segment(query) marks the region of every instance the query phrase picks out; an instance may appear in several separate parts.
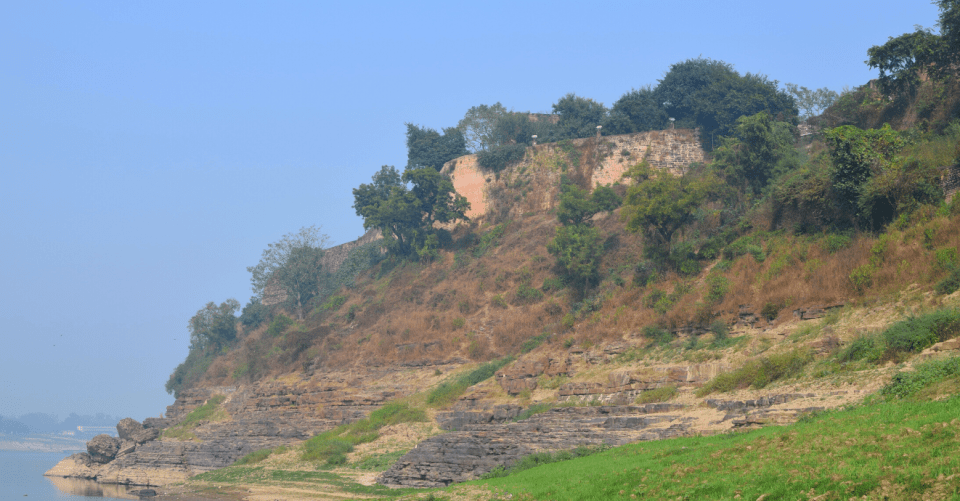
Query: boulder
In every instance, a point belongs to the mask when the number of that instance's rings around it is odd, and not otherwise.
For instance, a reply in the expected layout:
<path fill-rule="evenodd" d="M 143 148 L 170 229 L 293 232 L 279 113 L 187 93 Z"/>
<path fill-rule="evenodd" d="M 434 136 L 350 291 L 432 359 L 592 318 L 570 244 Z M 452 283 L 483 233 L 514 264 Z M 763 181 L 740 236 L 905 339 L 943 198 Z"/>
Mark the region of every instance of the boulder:
<path fill-rule="evenodd" d="M 131 440 L 122 440 L 118 449 L 116 455 L 119 456 L 133 452 L 136 449 L 137 443 Z"/>
<path fill-rule="evenodd" d="M 137 444 L 142 444 L 149 441 L 157 439 L 160 435 L 160 430 L 156 428 L 146 428 L 138 431 L 130 435 L 129 439 Z"/>
<path fill-rule="evenodd" d="M 144 430 L 143 424 L 131 418 L 124 418 L 116 426 L 120 440 L 132 440 L 132 435 L 136 433 Z"/>
<path fill-rule="evenodd" d="M 96 436 L 87 443 L 87 449 L 89 454 L 93 461 L 103 464 L 107 463 L 115 458 L 120 446 L 120 440 L 105 434 L 101 434 Z"/>

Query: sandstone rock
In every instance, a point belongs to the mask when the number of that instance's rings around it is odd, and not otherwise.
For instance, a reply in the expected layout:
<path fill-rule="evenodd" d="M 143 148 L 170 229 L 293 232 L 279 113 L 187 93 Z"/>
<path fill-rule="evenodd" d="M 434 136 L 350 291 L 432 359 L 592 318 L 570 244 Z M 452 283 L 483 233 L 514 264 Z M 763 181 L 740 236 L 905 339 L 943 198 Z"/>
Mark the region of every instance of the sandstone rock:
<path fill-rule="evenodd" d="M 144 430 L 143 424 L 131 418 L 123 418 L 116 426 L 120 440 L 130 440 L 133 434 Z"/>
<path fill-rule="evenodd" d="M 95 479 L 103 466 L 101 463 L 94 461 L 90 454 L 86 453 L 76 453 L 60 461 L 51 469 L 44 473 L 45 476 L 64 477 L 69 477 L 87 479 Z"/>
<path fill-rule="evenodd" d="M 120 440 L 105 434 L 100 434 L 87 442 L 87 449 L 90 456 L 94 461 L 102 464 L 107 463 L 115 457 L 119 448 Z"/>
<path fill-rule="evenodd" d="M 146 418 L 143 422 L 143 427 L 147 429 L 153 428 L 162 429 L 168 428 L 174 424 L 174 420 L 167 418 Z"/>
<path fill-rule="evenodd" d="M 136 449 L 137 443 L 131 440 L 122 440 L 117 451 L 116 455 L 119 456 L 126 454 L 132 453 Z"/>
<path fill-rule="evenodd" d="M 138 444 L 142 444 L 149 441 L 159 438 L 160 430 L 155 428 L 144 428 L 130 435 L 130 440 Z"/>

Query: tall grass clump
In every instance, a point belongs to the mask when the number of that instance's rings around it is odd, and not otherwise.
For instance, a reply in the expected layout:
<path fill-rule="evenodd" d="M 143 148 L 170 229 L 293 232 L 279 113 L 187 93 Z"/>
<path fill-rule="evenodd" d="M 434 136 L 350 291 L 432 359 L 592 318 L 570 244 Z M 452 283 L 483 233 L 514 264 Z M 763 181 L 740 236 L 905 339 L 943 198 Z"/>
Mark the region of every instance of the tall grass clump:
<path fill-rule="evenodd" d="M 411 407 L 407 403 L 391 402 L 374 411 L 366 418 L 347 425 L 343 425 L 315 436 L 305 442 L 302 459 L 310 461 L 324 461 L 326 465 L 333 466 L 346 464 L 346 454 L 353 451 L 355 445 L 375 441 L 379 436 L 379 430 L 385 426 L 409 422 L 423 422 L 428 419 L 424 410 Z"/>
<path fill-rule="evenodd" d="M 736 370 L 718 375 L 698 390 L 695 395 L 702 397 L 715 392 L 727 392 L 737 389 L 744 389 L 750 387 L 760 389 L 775 381 L 799 375 L 805 366 L 813 360 L 813 353 L 807 349 L 799 349 L 789 352 L 772 355 L 748 361 L 745 365 Z"/>
<path fill-rule="evenodd" d="M 960 377 L 960 357 L 933 360 L 916 365 L 913 371 L 907 372 L 900 372 L 894 375 L 890 383 L 881 389 L 879 394 L 887 397 L 906 398 L 915 396 L 923 390 L 946 379 Z"/>
<path fill-rule="evenodd" d="M 909 354 L 919 352 L 937 343 L 960 335 L 960 310 L 953 308 L 945 308 L 914 317 L 908 318 L 892 325 L 882 332 L 863 336 L 855 340 L 837 354 L 837 359 L 842 362 L 861 360 L 878 363 L 890 360 L 899 361 Z"/>
<path fill-rule="evenodd" d="M 427 397 L 427 404 L 433 406 L 443 406 L 453 402 L 470 387 L 492 377 L 499 369 L 514 360 L 512 356 L 508 356 L 503 358 L 483 364 L 472 371 L 457 376 L 451 380 L 443 382 L 429 393 Z"/>

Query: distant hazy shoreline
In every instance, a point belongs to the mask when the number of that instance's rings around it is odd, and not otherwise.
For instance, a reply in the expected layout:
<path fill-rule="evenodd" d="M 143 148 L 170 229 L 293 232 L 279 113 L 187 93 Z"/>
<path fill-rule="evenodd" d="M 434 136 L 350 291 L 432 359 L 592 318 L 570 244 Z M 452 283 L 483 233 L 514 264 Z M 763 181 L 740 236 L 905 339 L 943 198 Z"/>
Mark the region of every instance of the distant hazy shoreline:
<path fill-rule="evenodd" d="M 0 451 L 31 452 L 56 452 L 54 453 L 81 451 L 86 450 L 85 439 L 49 434 L 36 434 L 20 436 L 0 434 Z"/>

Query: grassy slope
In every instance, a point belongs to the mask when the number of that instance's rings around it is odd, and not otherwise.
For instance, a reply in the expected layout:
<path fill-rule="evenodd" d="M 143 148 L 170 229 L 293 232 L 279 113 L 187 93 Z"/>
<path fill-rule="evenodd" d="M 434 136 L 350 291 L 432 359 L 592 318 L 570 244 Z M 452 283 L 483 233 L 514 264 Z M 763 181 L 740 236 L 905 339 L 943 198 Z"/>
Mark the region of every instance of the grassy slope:
<path fill-rule="evenodd" d="M 960 396 L 943 401 L 878 403 L 859 406 L 847 411 L 837 411 L 786 427 L 771 427 L 747 433 L 678 439 L 629 445 L 585 458 L 538 467 L 508 477 L 476 482 L 496 492 L 511 493 L 515 499 L 591 500 L 628 498 L 651 499 L 730 499 L 738 496 L 753 500 L 765 495 L 772 499 L 805 499 L 827 494 L 823 499 L 847 499 L 854 496 L 897 499 L 960 499 Z"/>

